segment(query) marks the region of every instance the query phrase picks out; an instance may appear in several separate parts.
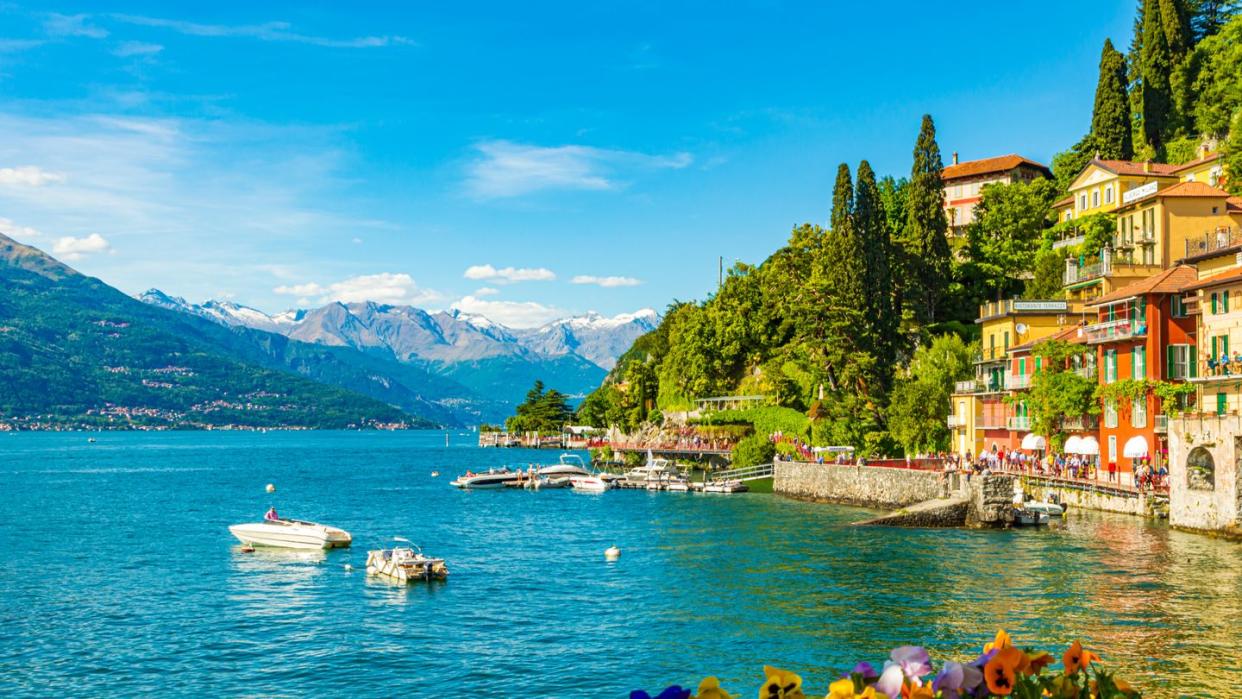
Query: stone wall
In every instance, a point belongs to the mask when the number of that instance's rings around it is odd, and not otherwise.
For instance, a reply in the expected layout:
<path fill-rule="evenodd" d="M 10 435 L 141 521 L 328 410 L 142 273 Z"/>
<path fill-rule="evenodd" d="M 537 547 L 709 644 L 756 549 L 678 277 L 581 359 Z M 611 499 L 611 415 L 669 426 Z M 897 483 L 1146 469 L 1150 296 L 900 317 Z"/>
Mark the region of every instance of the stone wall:
<path fill-rule="evenodd" d="M 1095 491 L 1088 488 L 1054 484 L 1032 479 L 1024 479 L 1024 491 L 1032 499 L 1038 501 L 1049 501 L 1049 496 L 1054 495 L 1067 506 L 1067 511 L 1077 509 L 1085 509 L 1142 516 L 1155 516 L 1154 503 L 1150 502 L 1146 496 L 1141 494 L 1127 495 Z"/>
<path fill-rule="evenodd" d="M 903 507 L 940 497 L 947 492 L 947 483 L 942 472 L 881 467 L 823 464 L 779 461 L 775 464 L 773 490 L 777 494 L 799 499 L 890 509 Z"/>
<path fill-rule="evenodd" d="M 1171 525 L 1182 528 L 1217 532 L 1234 536 L 1242 536 L 1242 422 L 1237 415 L 1196 415 L 1169 420 L 1169 464 L 1170 474 L 1169 519 Z"/>
<path fill-rule="evenodd" d="M 1011 525 L 1014 521 L 1014 477 L 1009 475 L 993 474 L 985 476 L 975 476 L 969 480 L 969 503 L 967 525 L 981 527 Z"/>

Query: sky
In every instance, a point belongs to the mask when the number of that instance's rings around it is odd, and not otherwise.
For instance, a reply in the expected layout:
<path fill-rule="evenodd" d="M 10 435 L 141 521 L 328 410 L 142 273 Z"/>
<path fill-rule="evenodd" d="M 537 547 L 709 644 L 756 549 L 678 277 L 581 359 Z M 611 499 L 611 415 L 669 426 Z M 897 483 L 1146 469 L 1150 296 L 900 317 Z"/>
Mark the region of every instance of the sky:
<path fill-rule="evenodd" d="M 1015 152 L 1045 163 L 1087 131 L 1102 41 L 1128 47 L 1134 0 L 1015 3 L 638 2 L 351 4 L 325 2 L 34 4 L 0 2 L 0 231 L 38 247 L 130 294 L 154 288 L 195 301 L 223 298 L 271 312 L 332 302 L 368 300 L 477 312 L 519 328 L 590 310 L 608 315 L 708 296 L 716 287 L 718 259 L 758 263 L 784 243 L 795 224 L 827 222 L 837 165 L 868 159 L 879 174 L 907 175 L 922 114 L 933 114 L 946 163 L 954 150 L 965 160 Z"/>

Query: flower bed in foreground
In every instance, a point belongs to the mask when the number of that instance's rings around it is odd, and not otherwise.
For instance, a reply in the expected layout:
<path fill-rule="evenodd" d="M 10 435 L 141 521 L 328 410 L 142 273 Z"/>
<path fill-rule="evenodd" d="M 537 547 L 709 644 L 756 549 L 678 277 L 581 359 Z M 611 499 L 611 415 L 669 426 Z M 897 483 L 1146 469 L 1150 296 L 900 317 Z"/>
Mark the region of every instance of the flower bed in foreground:
<path fill-rule="evenodd" d="M 989 697 L 1016 697 L 1020 699 L 1110 699 L 1142 696 L 1126 682 L 1099 667 L 1100 657 L 1075 641 L 1062 653 L 1060 669 L 1053 669 L 1054 659 L 1050 653 L 1015 647 L 1007 633 L 1001 629 L 977 658 L 967 663 L 945 661 L 935 673 L 928 652 L 921 647 L 903 646 L 893 650 L 879 672 L 867 662 L 858 663 L 848 674 L 828 684 L 826 699 L 981 699 Z M 765 665 L 765 679 L 758 691 L 759 699 L 804 699 L 808 694 L 801 677 L 794 673 Z M 707 677 L 699 684 L 697 692 L 674 685 L 659 692 L 654 699 L 733 699 L 738 696 L 721 687 L 716 677 Z M 646 691 L 636 690 L 630 694 L 631 699 L 653 699 Z M 821 696 L 813 691 L 809 696 Z"/>

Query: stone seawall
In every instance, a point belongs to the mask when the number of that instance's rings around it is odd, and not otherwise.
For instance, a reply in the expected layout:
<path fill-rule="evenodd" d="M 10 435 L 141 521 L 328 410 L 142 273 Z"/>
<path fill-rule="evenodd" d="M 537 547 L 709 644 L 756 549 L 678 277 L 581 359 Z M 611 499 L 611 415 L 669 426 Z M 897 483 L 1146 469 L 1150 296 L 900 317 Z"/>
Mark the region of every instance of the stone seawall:
<path fill-rule="evenodd" d="M 773 493 L 797 499 L 881 508 L 899 508 L 941 497 L 947 487 L 942 472 L 883 467 L 823 464 L 781 461 L 774 465 Z"/>
<path fill-rule="evenodd" d="M 1056 495 L 1059 500 L 1067 506 L 1067 510 L 1084 509 L 1149 517 L 1157 517 L 1168 510 L 1162 506 L 1164 501 L 1157 502 L 1145 494 L 1121 494 L 1097 491 L 1085 488 L 1046 483 L 1038 480 L 1023 478 L 1022 483 L 1024 491 L 1033 499 L 1047 501 L 1050 495 Z"/>

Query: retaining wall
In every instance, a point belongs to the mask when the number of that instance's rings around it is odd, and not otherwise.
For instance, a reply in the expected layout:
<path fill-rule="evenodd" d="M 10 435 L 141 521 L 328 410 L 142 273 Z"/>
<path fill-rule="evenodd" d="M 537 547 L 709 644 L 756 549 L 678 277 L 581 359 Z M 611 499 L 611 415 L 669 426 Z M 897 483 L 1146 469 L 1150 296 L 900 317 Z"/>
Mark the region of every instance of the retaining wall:
<path fill-rule="evenodd" d="M 1078 486 L 1049 483 L 1033 479 L 1023 478 L 1023 489 L 1032 499 L 1046 501 L 1054 494 L 1066 505 L 1068 510 L 1085 509 L 1142 516 L 1156 516 L 1155 502 L 1151 501 L 1146 494 L 1120 494 L 1093 490 L 1088 486 Z"/>
<path fill-rule="evenodd" d="M 884 467 L 825 464 L 779 461 L 774 466 L 773 491 L 777 494 L 799 499 L 882 508 L 899 508 L 940 497 L 947 490 L 943 472 Z"/>

